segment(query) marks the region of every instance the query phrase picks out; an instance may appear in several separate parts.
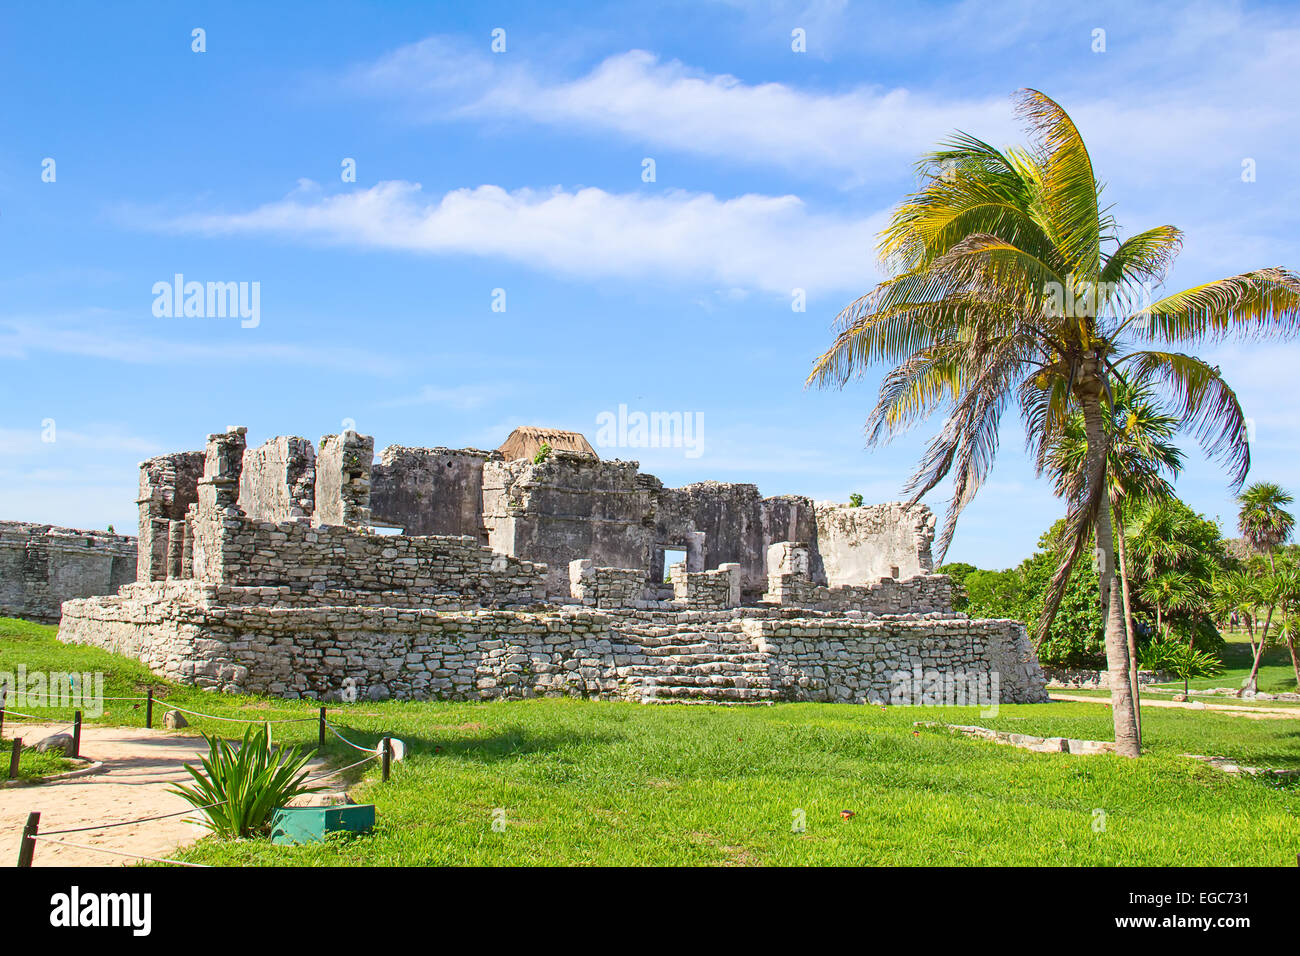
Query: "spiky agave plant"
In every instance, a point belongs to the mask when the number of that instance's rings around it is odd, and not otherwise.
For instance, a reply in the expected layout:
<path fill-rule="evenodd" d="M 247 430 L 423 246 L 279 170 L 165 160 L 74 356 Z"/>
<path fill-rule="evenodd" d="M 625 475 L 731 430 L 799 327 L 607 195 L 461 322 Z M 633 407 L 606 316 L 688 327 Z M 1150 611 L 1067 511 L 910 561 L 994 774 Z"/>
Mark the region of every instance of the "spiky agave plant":
<path fill-rule="evenodd" d="M 187 763 L 186 769 L 196 781 L 194 786 L 179 784 L 169 792 L 178 794 L 197 808 L 202 808 L 206 818 L 202 823 L 217 834 L 229 837 L 247 837 L 265 834 L 269 829 L 272 812 L 297 796 L 318 791 L 324 788 L 305 786 L 311 754 L 297 750 L 271 747 L 265 727 L 255 732 L 249 727 L 237 747 L 217 737 L 204 736 L 209 746 L 209 755 L 201 759 L 201 769 Z"/>

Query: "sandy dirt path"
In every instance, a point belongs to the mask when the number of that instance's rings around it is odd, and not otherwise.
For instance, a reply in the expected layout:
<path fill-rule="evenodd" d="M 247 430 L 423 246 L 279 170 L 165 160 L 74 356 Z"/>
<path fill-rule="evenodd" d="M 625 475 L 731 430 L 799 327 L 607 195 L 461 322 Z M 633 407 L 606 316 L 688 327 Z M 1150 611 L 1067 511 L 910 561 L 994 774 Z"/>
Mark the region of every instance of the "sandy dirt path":
<path fill-rule="evenodd" d="M 189 808 L 187 801 L 166 791 L 171 785 L 192 780 L 182 765 L 195 761 L 208 750 L 202 738 L 139 728 L 85 726 L 82 731 L 81 756 L 104 763 L 103 773 L 31 786 L 0 789 L 0 866 L 13 866 L 17 860 L 23 827 L 30 811 L 41 812 L 40 833 L 173 813 Z M 139 824 L 53 836 L 49 839 L 167 859 L 177 848 L 194 842 L 209 831 L 193 822 L 202 815 L 197 812 Z M 102 866 L 131 865 L 133 859 L 59 845 L 46 840 L 38 840 L 33 861 L 35 866 Z M 34 742 L 58 729 L 57 725 L 18 724 L 5 721 L 6 735 Z"/>
<path fill-rule="evenodd" d="M 1141 708 L 1175 708 L 1211 711 L 1230 714 L 1251 719 L 1300 719 L 1300 708 L 1288 708 L 1210 703 L 1205 701 L 1192 701 L 1184 702 L 1156 700 L 1143 697 L 1141 701 Z M 1111 702 L 1109 698 L 1049 692 L 1052 700 L 1093 703 L 1110 706 Z"/>

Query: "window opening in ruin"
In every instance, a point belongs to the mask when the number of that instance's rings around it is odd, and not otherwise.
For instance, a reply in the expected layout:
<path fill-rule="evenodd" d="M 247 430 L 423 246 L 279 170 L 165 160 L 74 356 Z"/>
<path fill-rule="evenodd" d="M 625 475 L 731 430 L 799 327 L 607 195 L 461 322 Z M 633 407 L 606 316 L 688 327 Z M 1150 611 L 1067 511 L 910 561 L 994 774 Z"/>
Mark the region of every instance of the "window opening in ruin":
<path fill-rule="evenodd" d="M 376 525 L 371 525 L 372 529 L 376 534 L 393 536 L 405 534 L 404 528 L 400 527 Z"/>
<path fill-rule="evenodd" d="M 663 582 L 668 582 L 670 569 L 674 564 L 686 562 L 687 554 L 685 550 L 665 549 L 664 551 Z"/>
<path fill-rule="evenodd" d="M 897 579 L 900 575 L 900 568 L 897 566 L 891 566 L 891 577 Z"/>

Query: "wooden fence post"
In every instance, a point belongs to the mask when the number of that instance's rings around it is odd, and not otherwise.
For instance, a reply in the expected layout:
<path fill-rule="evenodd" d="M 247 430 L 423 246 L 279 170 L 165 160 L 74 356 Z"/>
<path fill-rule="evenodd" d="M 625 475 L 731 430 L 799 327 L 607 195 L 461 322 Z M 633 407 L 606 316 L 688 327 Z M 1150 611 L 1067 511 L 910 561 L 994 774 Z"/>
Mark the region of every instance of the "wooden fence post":
<path fill-rule="evenodd" d="M 22 738 L 15 738 L 13 742 L 12 751 L 8 775 L 8 779 L 16 779 L 18 775 L 21 756 L 22 744 Z"/>
<path fill-rule="evenodd" d="M 326 707 L 319 707 L 319 721 L 318 748 L 323 748 L 326 740 Z"/>
<path fill-rule="evenodd" d="M 75 758 L 80 758 L 80 746 L 82 723 L 82 713 L 79 709 L 74 712 L 73 737 L 73 753 L 70 755 Z"/>
<path fill-rule="evenodd" d="M 35 847 L 35 838 L 39 829 L 40 812 L 30 812 L 23 830 L 17 866 L 21 868 L 31 868 Z"/>
<path fill-rule="evenodd" d="M 150 685 L 147 692 L 146 713 L 146 728 L 151 730 L 152 726 L 153 705 L 154 701 L 153 693 L 153 689 Z"/>
<path fill-rule="evenodd" d="M 391 742 L 390 738 L 386 737 L 382 739 L 382 779 L 385 783 L 389 780 L 390 774 L 392 751 Z"/>

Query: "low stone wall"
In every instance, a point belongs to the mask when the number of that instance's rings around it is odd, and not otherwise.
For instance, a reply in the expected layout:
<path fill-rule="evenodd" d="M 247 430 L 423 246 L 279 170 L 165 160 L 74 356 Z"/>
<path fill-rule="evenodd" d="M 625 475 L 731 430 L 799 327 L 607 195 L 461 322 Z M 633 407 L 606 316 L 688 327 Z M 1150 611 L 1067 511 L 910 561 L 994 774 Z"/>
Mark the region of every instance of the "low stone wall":
<path fill-rule="evenodd" d="M 1053 667 L 1043 667 L 1043 672 L 1049 686 L 1074 689 L 1110 689 L 1109 672 L 1105 670 Z M 1165 671 L 1140 670 L 1138 674 L 1139 685 L 1144 685 L 1168 682 L 1174 678 Z"/>
<path fill-rule="evenodd" d="M 1043 681 L 1022 626 L 1012 621 L 865 619 L 857 620 L 770 608 L 742 608 L 725 611 L 602 611 L 576 607 L 511 610 L 447 610 L 345 606 L 270 606 L 235 603 L 235 590 L 187 581 L 125 587 L 120 595 L 68 602 L 60 630 L 61 641 L 93 645 L 139 658 L 162 676 L 218 690 L 337 700 L 353 689 L 367 698 L 474 700 L 556 694 L 645 701 L 694 700 L 743 703 L 789 700 L 924 704 L 898 692 L 933 671 L 982 678 L 998 702 L 1044 701 Z"/>
<path fill-rule="evenodd" d="M 669 570 L 675 603 L 685 608 L 705 610 L 720 610 L 737 607 L 741 602 L 741 566 L 737 563 L 726 563 L 713 570 L 694 572 L 688 572 L 683 564 L 676 564 Z"/>
<path fill-rule="evenodd" d="M 135 580 L 137 571 L 137 543 L 135 537 L 31 523 L 2 521 L 0 525 L 0 615 L 46 622 L 59 621 L 62 601 L 111 593 L 121 585 Z"/>
<path fill-rule="evenodd" d="M 529 603 L 544 600 L 546 567 L 495 553 L 468 536 L 388 536 L 340 526 L 312 526 L 304 522 L 260 522 L 234 514 L 204 512 L 193 517 L 193 576 L 200 581 L 247 587 L 282 587 L 302 591 L 347 590 L 388 594 L 394 606 L 420 606 L 426 596 L 457 593 L 470 603 L 501 605 Z"/>
<path fill-rule="evenodd" d="M 599 608 L 630 608 L 646 603 L 646 581 L 644 573 L 638 569 L 610 568 L 593 568 L 593 561 L 580 559 L 569 563 L 571 599 L 576 603 Z"/>
<path fill-rule="evenodd" d="M 870 585 L 830 587 L 815 585 L 801 573 L 772 575 L 769 579 L 768 592 L 763 596 L 766 602 L 803 607 L 830 612 L 858 611 L 865 614 L 884 615 L 919 614 L 952 614 L 952 581 L 945 575 L 917 575 L 906 579 L 880 578 L 878 583 Z"/>

